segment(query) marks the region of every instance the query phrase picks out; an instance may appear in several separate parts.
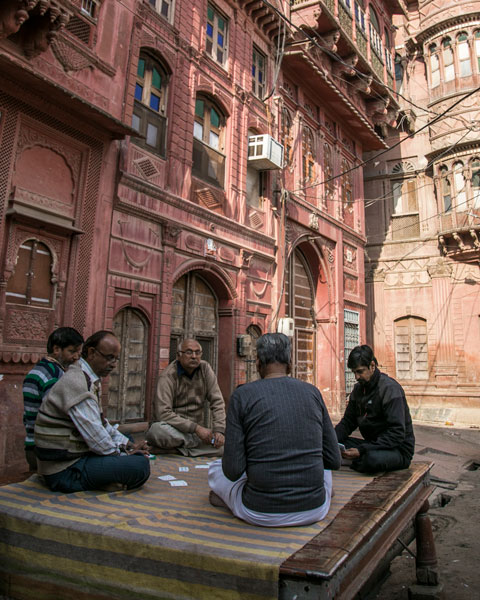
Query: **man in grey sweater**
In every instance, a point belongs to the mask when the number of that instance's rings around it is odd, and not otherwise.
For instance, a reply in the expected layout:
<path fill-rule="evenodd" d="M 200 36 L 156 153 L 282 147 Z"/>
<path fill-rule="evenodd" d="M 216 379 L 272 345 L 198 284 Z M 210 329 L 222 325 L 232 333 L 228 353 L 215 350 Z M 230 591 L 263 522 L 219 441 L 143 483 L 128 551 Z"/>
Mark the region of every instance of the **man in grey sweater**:
<path fill-rule="evenodd" d="M 289 338 L 282 334 L 264 334 L 257 342 L 257 366 L 261 379 L 238 387 L 230 399 L 227 415 L 224 456 L 209 466 L 210 501 L 213 505 L 226 505 L 235 516 L 255 525 L 270 526 L 288 526 L 309 524 L 323 519 L 329 511 L 332 489 L 331 469 L 338 469 L 342 463 L 334 429 L 319 390 L 311 384 L 289 377 L 291 350 Z"/>

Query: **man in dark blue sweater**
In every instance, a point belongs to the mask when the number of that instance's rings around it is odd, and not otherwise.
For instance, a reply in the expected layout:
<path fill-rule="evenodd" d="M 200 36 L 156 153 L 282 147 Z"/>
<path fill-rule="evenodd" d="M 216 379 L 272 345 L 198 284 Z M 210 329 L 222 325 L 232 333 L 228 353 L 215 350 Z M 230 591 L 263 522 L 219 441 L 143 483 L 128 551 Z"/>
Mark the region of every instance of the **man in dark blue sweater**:
<path fill-rule="evenodd" d="M 415 441 L 410 413 L 403 389 L 396 381 L 378 370 L 377 361 L 371 348 L 365 344 L 354 348 L 349 355 L 347 364 L 354 374 L 357 382 L 352 391 L 344 416 L 335 429 L 339 442 L 344 444 L 346 449 L 342 453 L 343 458 L 352 460 L 351 468 L 361 472 L 370 473 L 408 468 L 414 453 Z M 363 439 L 348 437 L 358 427 Z"/>
<path fill-rule="evenodd" d="M 285 526 L 309 524 L 323 519 L 329 511 L 332 488 L 331 469 L 339 469 L 341 461 L 337 440 L 328 412 L 318 389 L 310 384 L 290 377 L 291 348 L 288 336 L 274 333 L 263 335 L 257 342 L 257 366 L 261 379 L 238 387 L 230 399 L 227 415 L 224 456 L 209 466 L 209 484 L 212 490 L 210 500 L 214 505 L 226 505 L 235 516 L 252 524 L 266 526 Z"/>

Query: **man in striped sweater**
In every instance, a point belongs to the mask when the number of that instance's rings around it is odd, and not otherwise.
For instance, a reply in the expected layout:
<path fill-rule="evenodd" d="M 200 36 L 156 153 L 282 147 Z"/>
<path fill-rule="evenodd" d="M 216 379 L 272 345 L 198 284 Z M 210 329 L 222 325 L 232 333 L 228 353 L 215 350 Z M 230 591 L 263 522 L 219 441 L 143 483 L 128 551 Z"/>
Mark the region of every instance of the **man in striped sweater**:
<path fill-rule="evenodd" d="M 77 361 L 80 357 L 84 340 L 82 336 L 74 329 L 70 327 L 60 327 L 51 333 L 47 342 L 47 356 L 42 358 L 26 376 L 23 383 L 23 389 L 24 411 L 23 420 L 26 432 L 25 445 L 26 458 L 31 471 L 36 471 L 37 467 L 36 457 L 34 451 L 34 427 L 38 412 L 43 399 L 54 384 L 58 381 L 70 364 Z"/>

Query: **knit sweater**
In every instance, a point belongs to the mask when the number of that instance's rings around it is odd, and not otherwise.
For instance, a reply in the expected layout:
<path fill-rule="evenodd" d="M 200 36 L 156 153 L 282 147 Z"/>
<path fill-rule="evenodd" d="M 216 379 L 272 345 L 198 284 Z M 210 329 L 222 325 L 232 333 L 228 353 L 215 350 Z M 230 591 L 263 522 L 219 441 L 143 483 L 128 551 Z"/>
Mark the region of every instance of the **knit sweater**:
<path fill-rule="evenodd" d="M 44 357 L 34 366 L 26 376 L 23 383 L 23 396 L 24 406 L 23 421 L 26 431 L 25 446 L 34 448 L 34 429 L 35 423 L 40 406 L 44 397 L 65 372 L 61 364 L 54 359 L 49 357 Z"/>
<path fill-rule="evenodd" d="M 300 512 L 320 507 L 325 502 L 324 469 L 340 469 L 341 459 L 339 449 L 333 426 L 319 390 L 311 384 L 286 376 L 258 380 L 238 387 L 230 398 L 227 416 L 224 453 L 222 461 L 223 472 L 228 479 L 235 481 L 246 471 L 247 481 L 242 494 L 242 502 L 248 509 L 268 513 Z"/>
<path fill-rule="evenodd" d="M 191 377 L 181 370 L 179 375 L 178 362 L 177 359 L 167 366 L 158 379 L 155 406 L 155 420 L 164 422 L 184 433 L 194 433 L 197 424 L 206 426 L 205 409 L 207 402 L 211 412 L 213 432 L 225 433 L 225 403 L 214 372 L 208 362 L 202 361 Z"/>
<path fill-rule="evenodd" d="M 79 363 L 74 363 L 65 374 L 51 389 L 44 399 L 39 410 L 35 425 L 35 442 L 38 461 L 38 473 L 45 475 L 57 473 L 67 468 L 89 452 L 89 448 L 76 428 L 68 413 L 71 408 L 87 398 L 98 400 L 95 394 L 89 391 L 89 382 Z"/>

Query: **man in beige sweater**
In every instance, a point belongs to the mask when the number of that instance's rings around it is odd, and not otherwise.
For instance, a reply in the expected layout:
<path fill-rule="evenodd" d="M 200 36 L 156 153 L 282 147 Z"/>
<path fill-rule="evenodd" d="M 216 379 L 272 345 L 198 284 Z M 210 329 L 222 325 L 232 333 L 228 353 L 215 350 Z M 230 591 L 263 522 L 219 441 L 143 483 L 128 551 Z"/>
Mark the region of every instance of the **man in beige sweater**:
<path fill-rule="evenodd" d="M 213 368 L 205 361 L 201 360 L 202 348 L 195 339 L 185 339 L 180 343 L 176 358 L 161 374 L 158 381 L 155 405 L 155 421 L 151 426 L 146 437 L 153 453 L 177 451 L 186 456 L 219 455 L 223 453 L 225 422 L 225 404 Z M 211 427 L 209 424 L 211 415 Z"/>

